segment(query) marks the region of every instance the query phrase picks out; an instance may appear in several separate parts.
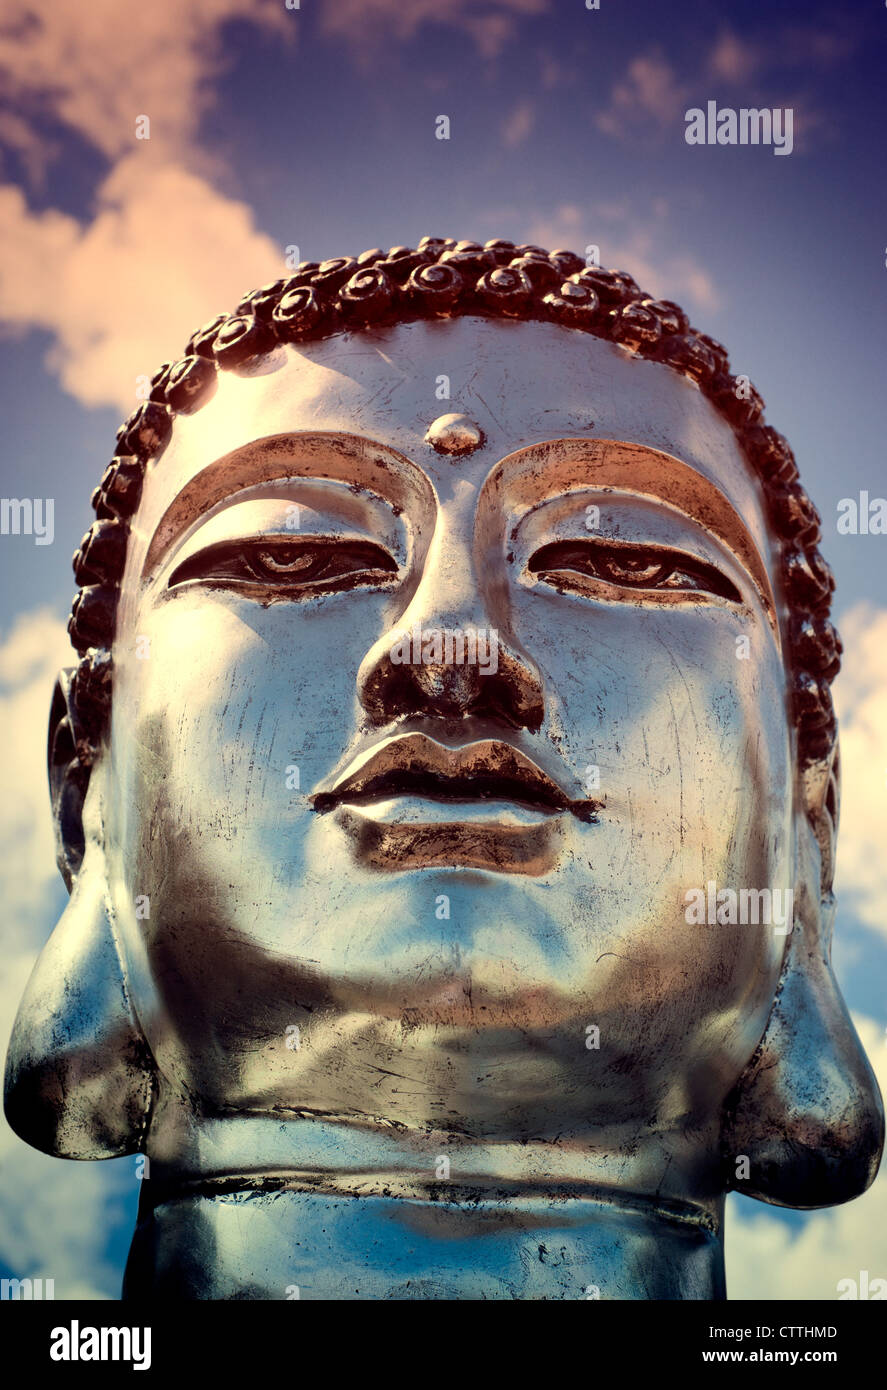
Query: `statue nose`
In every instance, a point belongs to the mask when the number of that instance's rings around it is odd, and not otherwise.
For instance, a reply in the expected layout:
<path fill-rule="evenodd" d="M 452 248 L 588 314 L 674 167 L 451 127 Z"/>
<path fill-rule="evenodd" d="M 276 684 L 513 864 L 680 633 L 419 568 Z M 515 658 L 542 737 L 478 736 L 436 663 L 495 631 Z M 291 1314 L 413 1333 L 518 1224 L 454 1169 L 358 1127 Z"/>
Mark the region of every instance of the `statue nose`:
<path fill-rule="evenodd" d="M 363 661 L 358 678 L 359 698 L 375 723 L 382 725 L 403 714 L 420 714 L 449 719 L 472 716 L 488 716 L 512 726 L 538 729 L 544 715 L 541 674 L 529 658 L 503 637 L 483 595 L 489 586 L 478 584 L 478 563 L 471 552 L 475 497 L 467 488 L 451 505 L 442 509 L 416 591 L 397 625 L 378 640 Z"/>
<path fill-rule="evenodd" d="M 496 628 L 473 623 L 440 625 L 415 619 L 411 625 L 388 632 L 370 651 L 361 666 L 358 683 L 361 702 L 375 723 L 383 725 L 404 714 L 420 714 L 449 719 L 471 716 L 485 716 L 515 727 L 537 730 L 545 713 L 541 677 L 534 664 L 505 640 Z"/>
<path fill-rule="evenodd" d="M 408 662 L 396 662 L 409 665 L 411 682 L 415 685 L 424 709 L 452 717 L 458 717 L 468 714 L 479 705 L 482 696 L 481 680 L 489 679 L 493 653 L 498 669 L 498 634 L 478 633 L 457 628 L 421 630 L 417 628 L 402 643 L 401 651 L 392 648 L 389 658 L 393 666 L 398 656 L 407 655 Z M 466 638 L 473 642 L 475 661 L 466 661 Z M 487 674 L 482 676 L 478 662 L 478 638 Z M 421 645 L 417 648 L 414 638 L 420 635 Z M 462 658 L 461 665 L 456 659 L 460 654 Z"/>

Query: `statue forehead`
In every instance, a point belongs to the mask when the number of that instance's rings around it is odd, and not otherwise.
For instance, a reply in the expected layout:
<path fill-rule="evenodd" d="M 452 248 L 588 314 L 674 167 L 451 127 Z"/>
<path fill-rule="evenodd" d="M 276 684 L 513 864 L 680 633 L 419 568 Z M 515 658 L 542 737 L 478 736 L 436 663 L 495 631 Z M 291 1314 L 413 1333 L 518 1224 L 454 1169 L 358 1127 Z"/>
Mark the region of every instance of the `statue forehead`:
<path fill-rule="evenodd" d="M 640 359 L 609 342 L 552 324 L 463 317 L 452 320 L 401 324 L 382 330 L 340 335 L 308 345 L 279 347 L 247 372 L 221 371 L 213 398 L 191 416 L 177 416 L 169 446 L 152 470 L 142 512 L 147 525 L 197 473 L 233 450 L 262 437 L 302 431 L 330 431 L 362 435 L 402 453 L 428 473 L 438 491 L 444 495 L 457 477 L 483 478 L 500 458 L 533 443 L 568 437 L 624 440 L 675 455 L 718 485 L 747 524 L 765 557 L 769 547 L 758 485 L 730 427 L 693 383 L 664 365 Z M 484 440 L 466 456 L 440 455 L 425 438 L 434 422 L 455 412 L 476 426 Z"/>

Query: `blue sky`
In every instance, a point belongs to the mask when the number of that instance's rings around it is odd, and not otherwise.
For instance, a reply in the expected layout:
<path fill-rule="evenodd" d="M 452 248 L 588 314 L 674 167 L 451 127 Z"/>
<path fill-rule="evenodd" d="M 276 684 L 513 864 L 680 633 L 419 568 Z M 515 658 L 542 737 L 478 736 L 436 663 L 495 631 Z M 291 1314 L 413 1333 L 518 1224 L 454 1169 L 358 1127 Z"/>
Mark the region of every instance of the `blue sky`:
<path fill-rule="evenodd" d="M 63 121 L 44 92 L 17 99 L 43 152 L 9 150 L 4 181 L 23 190 L 32 223 L 60 214 L 87 230 L 101 205 L 100 188 L 122 158 L 137 155 L 150 182 L 163 160 L 202 174 L 218 196 L 241 205 L 278 254 L 292 243 L 311 259 L 416 239 L 426 232 L 600 247 L 604 263 L 624 263 L 657 291 L 685 302 L 700 326 L 726 341 L 735 364 L 761 387 L 771 420 L 791 438 L 809 486 L 829 522 L 839 498 L 876 484 L 881 461 L 881 331 L 887 300 L 884 179 L 878 175 L 886 14 L 867 4 L 844 7 L 768 3 L 766 16 L 747 5 L 611 3 L 589 12 L 581 2 L 415 6 L 435 17 L 401 38 L 393 4 L 307 4 L 298 12 L 246 0 L 230 19 L 216 33 L 217 57 L 197 82 L 189 105 L 204 112 L 193 124 L 166 115 L 164 89 L 145 93 L 153 140 L 136 143 L 128 111 L 104 116 L 107 128 L 92 134 Z M 97 393 L 121 402 L 119 408 L 84 407 L 44 364 L 56 341 L 52 311 L 40 313 L 0 272 L 0 301 L 11 299 L 16 332 L 0 343 L 8 478 L 22 492 L 37 477 L 53 492 L 64 540 L 48 555 L 10 540 L 0 550 L 4 619 L 35 589 L 61 601 L 69 550 L 89 520 L 88 495 L 105 462 L 132 380 L 102 381 Z M 696 147 L 684 143 L 684 111 L 713 98 L 722 106 L 795 106 L 796 149 L 786 159 L 763 147 Z M 826 553 L 839 572 L 839 610 L 867 594 L 877 538 L 844 538 L 827 534 Z M 148 236 L 128 269 L 143 298 L 163 295 L 164 256 L 153 266 Z M 216 255 L 211 219 L 202 227 L 187 226 L 184 262 Z M 168 339 L 146 333 L 144 372 L 182 345 L 170 328 Z M 64 264 L 50 253 L 40 258 L 41 303 Z M 230 284 L 249 288 L 256 276 L 244 245 L 242 266 L 229 263 Z M 473 12 L 503 21 L 474 37 L 467 29 Z M 78 269 L 102 292 L 98 253 Z M 451 119 L 451 139 L 434 139 L 434 118 L 443 112 Z M 126 335 L 138 340 L 140 295 L 134 294 Z M 233 307 L 229 299 L 206 298 L 198 313 Z M 367 15 L 348 24 L 331 13 Z"/>
<path fill-rule="evenodd" d="M 0 828 L 16 915 L 7 1013 L 57 910 L 40 764 L 50 668 L 63 650 L 61 627 L 73 589 L 69 556 L 91 520 L 88 498 L 112 452 L 116 425 L 135 404 L 136 375 L 179 353 L 189 330 L 280 270 L 289 244 L 312 260 L 439 235 L 600 248 L 603 264 L 625 266 L 651 291 L 680 301 L 763 392 L 768 420 L 787 435 L 824 520 L 823 550 L 838 576 L 836 611 L 849 636 L 842 700 L 847 774 L 838 964 L 849 1002 L 884 1049 L 887 877 L 879 862 L 886 773 L 887 619 L 882 536 L 838 536 L 835 509 L 840 497 L 887 493 L 883 453 L 887 224 L 883 153 L 886 8 L 879 4 L 723 3 L 601 0 L 598 11 L 571 0 L 306 0 L 296 12 L 279 0 L 195 0 L 184 9 L 167 0 L 147 7 L 110 0 L 12 0 L 0 44 L 0 369 L 3 385 L 3 495 L 55 498 L 55 544 L 37 548 L 30 537 L 0 537 L 0 698 L 23 749 L 2 775 L 15 812 Z M 779 1251 L 783 1269 L 826 1263 L 825 1246 L 838 1240 L 841 1260 L 887 1263 L 885 1246 L 868 1248 L 872 1217 L 781 1215 L 743 1204 L 736 1249 Z M 687 145 L 684 112 L 712 100 L 724 107 L 792 107 L 796 148 L 785 158 L 766 148 Z M 54 1255 L 40 1234 L 40 1195 L 56 1178 L 35 1179 L 35 1221 L 0 1213 L 0 1259 L 20 1269 Z M 115 1193 L 135 1194 L 130 1167 L 91 1165 L 80 1203 L 105 1221 Z M 94 1237 L 83 1286 L 111 1292 L 127 1240 L 125 1219 L 111 1240 Z M 150 116 L 151 140 L 135 140 L 135 119 Z M 450 117 L 451 139 L 435 139 L 435 117 Z M 31 1157 L 9 1137 L 20 1175 Z"/>

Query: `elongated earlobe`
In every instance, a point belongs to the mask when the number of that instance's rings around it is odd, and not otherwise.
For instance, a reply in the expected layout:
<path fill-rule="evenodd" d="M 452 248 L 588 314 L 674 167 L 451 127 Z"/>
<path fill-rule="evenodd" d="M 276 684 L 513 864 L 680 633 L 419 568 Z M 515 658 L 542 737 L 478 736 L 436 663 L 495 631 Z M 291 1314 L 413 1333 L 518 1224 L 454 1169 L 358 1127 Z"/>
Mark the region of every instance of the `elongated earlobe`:
<path fill-rule="evenodd" d="M 50 722 L 49 767 L 59 866 L 71 893 L 70 901 L 34 967 L 16 1018 L 7 1056 L 5 1108 L 10 1125 L 23 1140 L 48 1154 L 79 1159 L 98 1159 L 138 1152 L 142 1147 L 155 1087 L 154 1061 L 131 1007 L 108 899 L 104 849 L 100 837 L 101 815 L 96 811 L 84 824 L 84 810 L 100 797 L 100 786 L 90 785 L 93 758 L 72 696 L 71 672 L 62 672 L 54 694 Z"/>
<path fill-rule="evenodd" d="M 69 903 L 35 965 L 17 1015 L 7 1056 L 5 1108 L 10 1126 L 30 1145 L 54 1156 L 82 1159 L 115 1157 L 140 1151 L 149 1115 L 154 1087 L 154 1063 L 131 1009 L 105 899 L 104 884 L 89 865 L 92 851 L 88 849 Z"/>
<path fill-rule="evenodd" d="M 824 829 L 810 824 L 804 817 L 799 833 L 795 920 L 780 986 L 765 1036 L 727 1106 L 723 1145 L 729 1186 L 764 1201 L 793 1208 L 814 1208 L 843 1202 L 864 1193 L 877 1172 L 884 1141 L 884 1114 L 878 1086 L 829 965 L 835 902 L 828 886 L 820 883 Z"/>

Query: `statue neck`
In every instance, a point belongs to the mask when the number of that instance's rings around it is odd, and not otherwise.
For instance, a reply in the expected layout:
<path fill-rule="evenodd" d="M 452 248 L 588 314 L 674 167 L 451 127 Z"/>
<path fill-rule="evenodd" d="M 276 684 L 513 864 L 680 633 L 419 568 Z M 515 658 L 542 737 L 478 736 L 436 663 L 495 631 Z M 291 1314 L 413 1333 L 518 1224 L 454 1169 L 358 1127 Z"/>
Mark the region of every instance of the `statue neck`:
<path fill-rule="evenodd" d="M 188 1123 L 186 1134 L 155 1134 L 124 1291 L 127 1298 L 523 1299 L 722 1299 L 725 1294 L 720 1202 L 701 1204 L 633 1191 L 620 1183 L 594 1181 L 593 1171 L 577 1174 L 579 1154 L 557 1172 L 549 1146 L 442 1144 L 442 1135 L 407 1136 L 387 1128 L 305 1118 L 273 1123 L 269 1117 L 240 1116 Z"/>
<path fill-rule="evenodd" d="M 283 1188 L 271 1193 L 258 1190 L 181 1197 L 143 1210 L 129 1258 L 124 1293 L 126 1299 L 324 1299 L 328 1300 L 651 1299 L 724 1299 L 723 1245 L 717 1234 L 686 1219 L 588 1198 L 521 1196 L 465 1202 L 370 1195 L 358 1197 Z"/>

